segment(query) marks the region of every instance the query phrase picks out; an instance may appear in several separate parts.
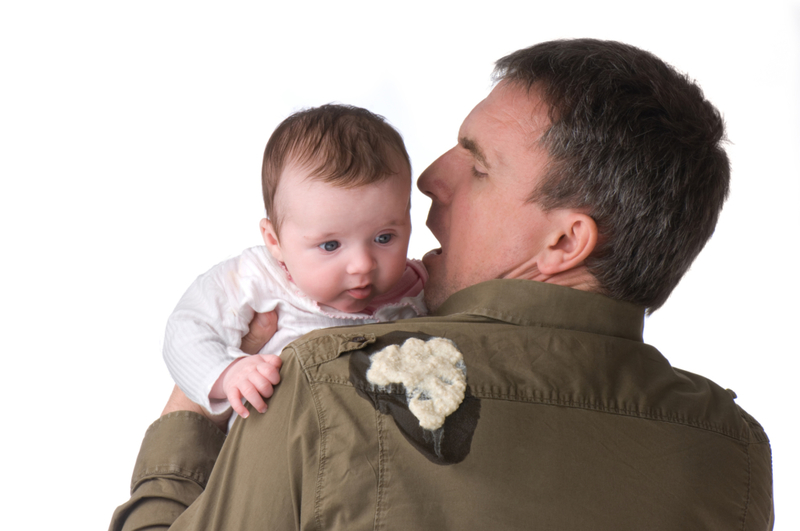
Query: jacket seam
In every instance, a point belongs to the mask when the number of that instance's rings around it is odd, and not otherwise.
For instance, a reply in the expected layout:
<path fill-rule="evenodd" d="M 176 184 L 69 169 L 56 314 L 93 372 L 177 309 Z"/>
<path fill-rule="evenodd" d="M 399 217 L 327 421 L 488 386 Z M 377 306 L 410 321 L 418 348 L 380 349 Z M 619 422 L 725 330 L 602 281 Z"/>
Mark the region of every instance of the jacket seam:
<path fill-rule="evenodd" d="M 352 383 L 348 378 L 342 377 L 340 378 L 336 377 L 325 376 L 311 380 L 315 383 L 334 384 L 343 385 L 347 386 L 354 387 Z"/>
<path fill-rule="evenodd" d="M 561 406 L 602 412 L 635 418 L 639 418 L 667 422 L 702 429 L 722 435 L 741 442 L 746 439 L 741 435 L 713 424 L 697 422 L 684 418 L 621 408 L 614 408 L 585 402 L 529 397 L 524 397 L 491 393 L 481 393 L 471 389 L 475 398 L 486 398 Z"/>
<path fill-rule="evenodd" d="M 146 469 L 140 474 L 132 480 L 131 489 L 131 494 L 142 484 L 150 480 L 162 478 L 179 477 L 185 480 L 191 481 L 203 489 L 206 487 L 209 475 L 204 473 L 200 473 L 179 466 L 171 465 L 160 465 Z"/>
<path fill-rule="evenodd" d="M 474 397 L 483 398 L 561 406 L 602 412 L 624 416 L 672 423 L 704 430 L 719 434 L 737 441 L 741 442 L 746 439 L 742 433 L 737 433 L 714 424 L 694 421 L 689 419 L 632 409 L 614 408 L 590 403 L 504 394 L 480 392 L 468 385 Z M 372 388 L 362 385 L 357 387 L 347 379 L 326 376 L 313 380 L 319 383 L 341 385 L 367 390 Z M 399 396 L 405 395 L 404 391 L 393 385 L 382 391 L 386 394 L 393 394 Z M 765 442 L 758 438 L 758 442 Z"/>
<path fill-rule="evenodd" d="M 747 522 L 747 518 L 751 496 L 752 472 L 752 463 L 750 453 L 751 444 L 746 444 L 745 448 L 747 459 L 747 471 L 748 473 L 746 489 L 746 495 L 743 514 L 742 517 L 742 531 L 746 530 Z"/>
<path fill-rule="evenodd" d="M 317 477 L 315 488 L 314 515 L 317 529 L 321 530 L 324 529 L 322 522 L 322 493 L 325 475 L 325 469 L 327 462 L 327 439 L 328 435 L 326 425 L 326 414 L 323 408 L 317 392 L 317 387 L 312 381 L 309 386 L 314 403 L 320 432 L 319 449 L 319 461 Z M 307 379 L 309 374 L 306 374 Z"/>
<path fill-rule="evenodd" d="M 377 435 L 378 451 L 378 470 L 376 502 L 374 521 L 374 530 L 379 531 L 383 526 L 384 499 L 386 486 L 385 484 L 386 452 L 384 424 L 384 417 L 377 409 L 375 412 Z"/>
<path fill-rule="evenodd" d="M 640 332 L 632 336 L 621 333 L 612 333 L 612 331 L 601 331 L 582 329 L 578 329 L 573 326 L 560 324 L 550 323 L 538 320 L 534 321 L 525 319 L 521 319 L 517 316 L 506 312 L 497 311 L 487 307 L 475 307 L 468 310 L 448 315 L 469 315 L 501 322 L 512 325 L 517 326 L 558 330 L 565 330 L 594 335 L 601 335 L 643 343 L 643 339 Z"/>

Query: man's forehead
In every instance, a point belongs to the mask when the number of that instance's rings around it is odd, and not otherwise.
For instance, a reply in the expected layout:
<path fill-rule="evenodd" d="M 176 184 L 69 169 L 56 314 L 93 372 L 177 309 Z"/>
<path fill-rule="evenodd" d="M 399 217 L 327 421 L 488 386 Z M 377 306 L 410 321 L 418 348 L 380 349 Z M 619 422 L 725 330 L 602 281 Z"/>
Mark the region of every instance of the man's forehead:
<path fill-rule="evenodd" d="M 549 106 L 543 100 L 536 86 L 529 88 L 519 83 L 504 81 L 498 84 L 484 101 L 489 106 L 489 110 L 496 119 L 504 121 L 507 125 L 516 128 L 522 133 L 529 134 L 542 131 L 550 125 L 548 113 Z"/>
<path fill-rule="evenodd" d="M 501 81 L 492 92 L 473 109 L 461 125 L 458 141 L 460 146 L 469 151 L 477 160 L 488 166 L 501 155 L 501 151 L 511 143 L 520 145 L 529 149 L 535 146 L 549 126 L 548 108 L 535 89 L 529 90 L 518 84 Z"/>

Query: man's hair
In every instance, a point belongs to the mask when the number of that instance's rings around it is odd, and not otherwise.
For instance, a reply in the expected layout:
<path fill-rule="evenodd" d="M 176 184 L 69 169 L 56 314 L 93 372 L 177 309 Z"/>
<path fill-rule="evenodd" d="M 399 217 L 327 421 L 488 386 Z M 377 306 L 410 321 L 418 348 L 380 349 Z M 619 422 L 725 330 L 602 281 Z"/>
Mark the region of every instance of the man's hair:
<path fill-rule="evenodd" d="M 265 148 L 262 169 L 262 188 L 266 212 L 278 234 L 280 219 L 275 202 L 275 196 L 282 174 L 289 165 L 307 169 L 309 178 L 343 188 L 352 188 L 380 182 L 401 172 L 404 168 L 397 168 L 398 162 L 403 161 L 410 169 L 410 160 L 401 136 L 383 117 L 362 108 L 345 105 L 328 104 L 294 113 L 284 120 L 273 132 Z"/>
<path fill-rule="evenodd" d="M 650 314 L 662 305 L 712 234 L 729 189 L 730 169 L 727 155 L 720 145 L 725 141 L 723 120 L 695 83 L 648 52 L 617 42 L 582 39 L 546 42 L 513 53 L 497 61 L 493 79 L 511 82 L 539 95 L 549 107 L 550 126 L 540 141 L 550 157 L 547 173 L 528 199 L 548 211 L 560 208 L 583 209 L 598 224 L 598 245 L 586 263 L 603 292 L 611 297 L 646 307 Z"/>

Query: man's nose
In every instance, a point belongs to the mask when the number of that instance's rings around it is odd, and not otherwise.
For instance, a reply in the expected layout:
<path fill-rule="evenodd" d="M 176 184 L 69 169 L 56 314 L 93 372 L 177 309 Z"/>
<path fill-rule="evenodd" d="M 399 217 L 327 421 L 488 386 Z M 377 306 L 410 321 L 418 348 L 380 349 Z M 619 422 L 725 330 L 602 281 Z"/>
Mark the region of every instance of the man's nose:
<path fill-rule="evenodd" d="M 354 249 L 352 252 L 347 265 L 347 273 L 353 275 L 361 275 L 369 273 L 376 268 L 377 262 L 371 253 L 366 249 Z"/>
<path fill-rule="evenodd" d="M 436 203 L 441 203 L 445 204 L 449 203 L 452 195 L 452 181 L 454 169 L 452 166 L 453 152 L 456 148 L 455 147 L 442 155 L 427 168 L 418 178 L 417 185 L 421 192 L 428 196 Z"/>

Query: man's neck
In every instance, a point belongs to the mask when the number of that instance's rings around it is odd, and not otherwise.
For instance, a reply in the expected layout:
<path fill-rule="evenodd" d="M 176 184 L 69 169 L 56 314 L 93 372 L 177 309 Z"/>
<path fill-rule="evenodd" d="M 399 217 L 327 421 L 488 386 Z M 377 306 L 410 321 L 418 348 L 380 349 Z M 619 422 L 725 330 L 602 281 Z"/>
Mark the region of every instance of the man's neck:
<path fill-rule="evenodd" d="M 595 277 L 591 274 L 586 266 L 582 265 L 572 269 L 552 275 L 547 275 L 538 270 L 534 265 L 532 268 L 524 270 L 522 269 L 510 271 L 501 278 L 525 279 L 554 284 L 580 290 L 592 292 L 600 292 L 599 285 Z"/>
<path fill-rule="evenodd" d="M 591 274 L 586 266 L 584 265 L 553 275 L 541 280 L 543 282 L 559 285 L 585 291 L 596 292 L 600 292 L 599 285 L 595 277 Z"/>

